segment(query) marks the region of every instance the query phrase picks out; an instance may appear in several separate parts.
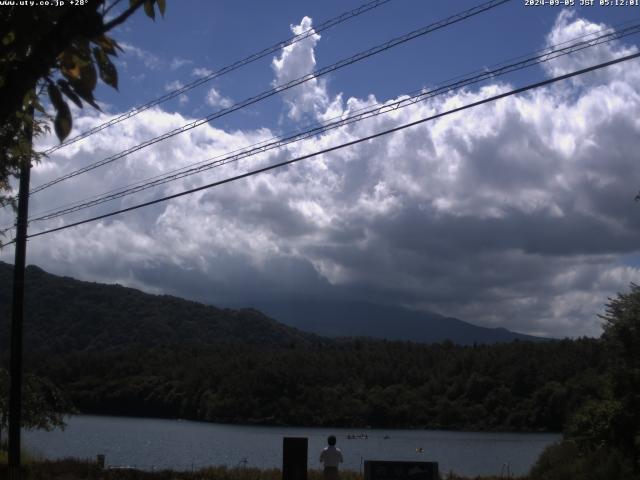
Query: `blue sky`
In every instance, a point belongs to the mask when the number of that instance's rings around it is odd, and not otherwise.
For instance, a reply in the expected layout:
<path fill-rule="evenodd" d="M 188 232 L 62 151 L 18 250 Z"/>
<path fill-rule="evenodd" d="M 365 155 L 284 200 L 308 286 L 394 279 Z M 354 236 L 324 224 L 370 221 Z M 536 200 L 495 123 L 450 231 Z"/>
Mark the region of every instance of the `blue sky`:
<path fill-rule="evenodd" d="M 551 336 L 600 335 L 598 315 L 609 297 L 640 280 L 640 219 L 634 198 L 640 186 L 637 142 L 640 137 L 640 62 L 635 60 L 589 75 L 467 111 L 266 174 L 95 223 L 30 240 L 27 260 L 52 272 L 88 280 L 129 285 L 154 293 L 169 293 L 217 305 L 252 305 L 255 301 L 356 300 L 433 311 L 486 326 Z M 355 64 L 141 151 L 32 196 L 33 214 L 157 175 L 297 129 L 382 102 L 503 61 L 640 17 L 638 7 L 529 7 L 517 0 Z M 112 34 L 126 49 L 119 57 L 120 92 L 102 86 L 97 94 L 104 111 L 74 110 L 74 136 L 206 72 L 215 70 L 361 4 L 357 1 L 287 2 L 168 0 L 166 18 L 153 22 L 140 13 Z M 207 114 L 479 3 L 465 0 L 394 1 L 305 40 L 57 152 L 34 168 L 31 184 L 38 185 L 188 123 Z M 30 225 L 31 233 L 166 195 L 359 138 L 521 86 L 637 51 L 638 38 L 631 37 L 508 76 L 496 79 L 278 149 L 61 218 Z M 42 148 L 57 144 L 53 137 L 38 139 Z M 6 247 L 0 257 L 9 262 L 14 252 Z M 8 212 L 1 213 L 2 223 L 11 222 Z"/>
<path fill-rule="evenodd" d="M 195 68 L 204 68 L 214 71 L 291 36 L 290 25 L 299 23 L 304 16 L 309 16 L 317 24 L 363 4 L 363 0 L 349 1 L 293 1 L 261 2 L 249 0 L 231 1 L 189 1 L 183 3 L 169 2 L 166 18 L 152 22 L 142 13 L 114 33 L 114 38 L 151 54 L 146 65 L 130 55 L 121 55 L 127 66 L 120 68 L 121 88 L 117 94 L 105 87 L 100 97 L 121 110 L 164 94 L 168 85 L 193 81 Z M 362 98 L 372 93 L 381 101 L 537 50 L 545 46 L 545 36 L 551 29 L 561 9 L 557 7 L 524 6 L 524 0 L 515 0 L 510 3 L 333 73 L 328 78 L 328 90 Z M 324 32 L 315 52 L 319 68 L 325 66 L 398 36 L 482 3 L 478 1 L 457 0 L 453 2 L 395 0 Z M 226 96 L 237 101 L 270 88 L 273 80 L 269 57 L 217 79 L 211 84 Z M 282 109 L 281 103 L 273 99 L 250 109 L 250 113 L 225 117 L 220 125 L 232 128 L 269 125 L 278 120 Z M 579 16 L 593 22 L 614 25 L 640 17 L 640 7 L 583 7 L 577 6 L 570 9 Z M 208 90 L 201 86 L 190 97 L 191 101 L 181 105 L 175 100 L 170 107 L 187 115 L 201 116 L 212 111 L 202 104 Z M 530 70 L 516 77 L 519 82 L 531 80 L 535 72 Z"/>

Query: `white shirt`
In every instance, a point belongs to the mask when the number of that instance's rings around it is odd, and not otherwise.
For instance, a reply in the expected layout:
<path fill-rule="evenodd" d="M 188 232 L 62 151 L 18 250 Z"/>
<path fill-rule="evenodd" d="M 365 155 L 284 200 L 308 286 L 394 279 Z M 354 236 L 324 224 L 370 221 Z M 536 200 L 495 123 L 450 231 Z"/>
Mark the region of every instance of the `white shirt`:
<path fill-rule="evenodd" d="M 343 458 L 342 454 L 340 450 L 334 446 L 327 446 L 321 453 L 320 458 L 320 462 L 324 463 L 324 467 L 338 467 L 339 463 L 343 462 Z"/>

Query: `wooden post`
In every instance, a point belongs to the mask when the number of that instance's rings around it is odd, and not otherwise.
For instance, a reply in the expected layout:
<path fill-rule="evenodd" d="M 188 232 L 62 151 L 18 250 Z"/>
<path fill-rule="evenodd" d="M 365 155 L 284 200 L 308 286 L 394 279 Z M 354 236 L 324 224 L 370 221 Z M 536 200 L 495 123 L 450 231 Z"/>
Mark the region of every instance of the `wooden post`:
<path fill-rule="evenodd" d="M 11 334 L 9 420 L 8 453 L 9 474 L 10 480 L 21 480 L 21 427 L 22 405 L 22 366 L 24 286 L 26 252 L 29 190 L 31 159 L 31 151 L 21 161 L 18 201 L 17 228 L 16 236 L 13 287 Z M 32 105 L 30 109 L 31 119 L 25 128 L 27 137 L 32 140 L 32 126 L 34 111 Z"/>

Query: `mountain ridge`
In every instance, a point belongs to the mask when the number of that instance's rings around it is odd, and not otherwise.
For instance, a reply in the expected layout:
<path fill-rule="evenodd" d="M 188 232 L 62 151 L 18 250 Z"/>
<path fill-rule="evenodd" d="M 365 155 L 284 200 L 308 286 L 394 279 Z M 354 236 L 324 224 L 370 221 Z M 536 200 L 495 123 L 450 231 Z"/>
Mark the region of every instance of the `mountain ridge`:
<path fill-rule="evenodd" d="M 492 329 L 476 326 L 458 319 L 427 312 L 419 312 L 395 307 L 357 302 L 298 302 L 253 304 L 253 308 L 222 308 L 169 295 L 156 295 L 116 284 L 89 282 L 51 274 L 31 264 L 26 270 L 25 309 L 25 346 L 28 351 L 58 353 L 78 351 L 105 351 L 173 345 L 200 347 L 224 343 L 273 346 L 306 345 L 331 342 L 330 337 L 363 337 L 424 343 L 436 343 L 448 340 L 460 344 L 509 342 L 515 340 L 541 340 L 500 328 Z M 13 265 L 0 262 L 0 319 L 0 345 L 8 346 Z"/>
<path fill-rule="evenodd" d="M 285 324 L 309 332 L 328 337 L 367 337 L 377 339 L 408 341 L 423 343 L 437 343 L 449 340 L 459 345 L 471 345 L 475 343 L 502 343 L 516 340 L 527 341 L 544 341 L 550 339 L 513 332 L 503 327 L 492 328 L 479 326 L 453 317 L 444 316 L 433 312 L 411 310 L 407 308 L 363 302 L 294 302 L 279 303 L 271 302 L 253 303 L 254 307 Z"/>
<path fill-rule="evenodd" d="M 30 265 L 26 268 L 24 337 L 26 351 L 61 353 L 76 351 L 105 351 L 166 345 L 206 346 L 219 343 L 234 343 L 282 346 L 293 344 L 306 345 L 324 342 L 318 335 L 305 333 L 276 321 L 253 309 L 224 309 L 168 295 L 153 295 L 128 287 L 90 282 L 50 274 L 39 267 Z M 0 319 L 0 344 L 8 346 L 13 265 L 0 262 Z"/>

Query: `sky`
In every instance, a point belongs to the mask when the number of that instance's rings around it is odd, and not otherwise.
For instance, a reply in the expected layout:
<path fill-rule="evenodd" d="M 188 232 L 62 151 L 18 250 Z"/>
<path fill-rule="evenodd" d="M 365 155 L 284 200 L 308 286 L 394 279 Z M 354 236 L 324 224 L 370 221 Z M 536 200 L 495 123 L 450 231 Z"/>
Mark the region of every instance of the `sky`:
<path fill-rule="evenodd" d="M 29 240 L 26 260 L 52 273 L 91 281 L 125 284 L 152 293 L 167 293 L 220 306 L 291 300 L 362 301 L 435 312 L 485 326 L 556 337 L 599 336 L 606 299 L 640 281 L 640 204 L 633 201 L 640 188 L 637 142 L 640 138 L 640 60 L 632 61 L 458 113 L 282 168 L 128 213 Z M 526 6 L 524 0 L 513 1 L 313 80 L 31 196 L 32 215 L 311 126 L 379 103 L 392 103 L 406 95 L 623 22 L 640 21 L 639 6 Z M 119 91 L 100 85 L 96 93 L 103 110 L 75 109 L 72 136 L 172 90 L 361 5 L 364 1 L 168 1 L 166 16 L 152 21 L 140 13 L 111 34 L 125 50 L 118 55 Z M 392 0 L 375 9 L 272 54 L 57 152 L 33 168 L 31 184 L 36 186 L 367 49 L 481 3 L 463 0 Z M 28 227 L 32 233 L 182 191 L 370 135 L 531 83 L 637 51 L 639 36 L 635 35 L 403 108 L 96 207 Z M 36 143 L 43 149 L 58 143 L 54 137 L 42 137 Z M 5 246 L 0 259 L 12 263 L 14 250 Z M 0 224 L 12 223 L 11 211 L 0 212 Z"/>

